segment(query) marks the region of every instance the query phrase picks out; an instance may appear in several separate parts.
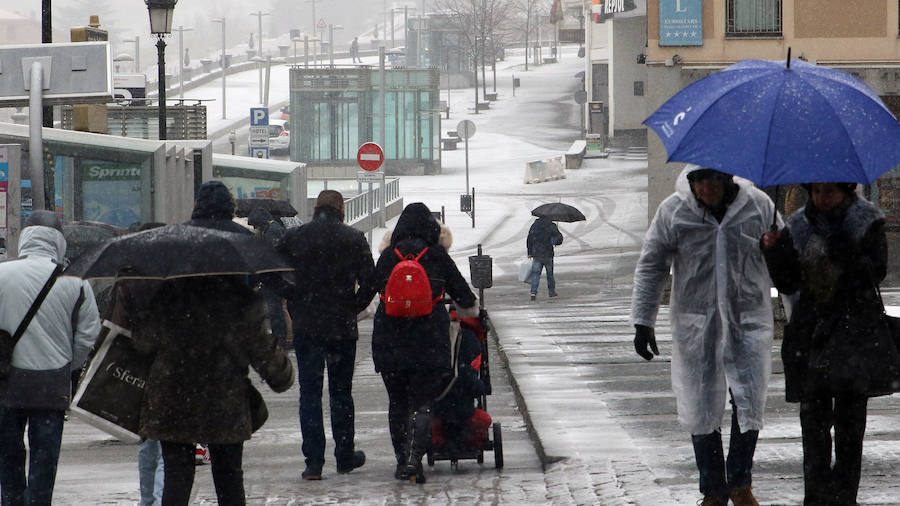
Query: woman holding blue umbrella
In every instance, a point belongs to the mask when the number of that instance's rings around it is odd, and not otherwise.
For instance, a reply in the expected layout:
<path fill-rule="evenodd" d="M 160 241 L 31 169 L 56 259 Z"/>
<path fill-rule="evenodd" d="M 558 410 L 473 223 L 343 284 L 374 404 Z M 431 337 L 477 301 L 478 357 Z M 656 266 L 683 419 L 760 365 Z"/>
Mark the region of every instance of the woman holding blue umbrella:
<path fill-rule="evenodd" d="M 803 185 L 810 197 L 808 203 L 789 217 L 786 228 L 764 234 L 761 243 L 772 279 L 781 293 L 795 295 L 797 300 L 784 333 L 782 352 L 787 402 L 800 402 L 800 419 L 802 432 L 805 505 L 855 505 L 860 478 L 868 398 L 897 391 L 900 381 L 900 360 L 883 317 L 884 308 L 876 285 L 886 276 L 887 250 L 883 213 L 874 205 L 856 194 L 856 183 L 813 183 Z M 832 427 L 834 431 L 834 462 L 832 466 Z"/>

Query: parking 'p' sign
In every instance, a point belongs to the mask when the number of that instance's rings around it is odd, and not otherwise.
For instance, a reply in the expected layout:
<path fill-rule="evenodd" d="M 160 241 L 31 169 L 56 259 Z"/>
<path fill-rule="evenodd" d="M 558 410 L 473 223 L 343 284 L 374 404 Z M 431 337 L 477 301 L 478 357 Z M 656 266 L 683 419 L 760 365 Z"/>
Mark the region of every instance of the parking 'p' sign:
<path fill-rule="evenodd" d="M 384 153 L 382 148 L 376 143 L 372 142 L 368 142 L 360 146 L 357 156 L 358 164 L 363 170 L 370 171 L 376 171 L 381 167 L 384 161 Z"/>

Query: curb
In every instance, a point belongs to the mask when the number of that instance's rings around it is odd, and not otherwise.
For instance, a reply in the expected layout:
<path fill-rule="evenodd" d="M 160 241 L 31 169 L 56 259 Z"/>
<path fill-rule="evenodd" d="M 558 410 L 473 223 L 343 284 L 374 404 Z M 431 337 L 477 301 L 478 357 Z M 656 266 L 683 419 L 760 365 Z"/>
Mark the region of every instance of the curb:
<path fill-rule="evenodd" d="M 547 454 L 539 434 L 532 419 L 520 387 L 510 366 L 510 362 L 500 341 L 493 322 L 488 314 L 488 320 L 490 328 L 489 334 L 491 335 L 498 355 L 503 363 L 503 367 L 506 369 L 516 402 L 522 415 L 530 438 L 534 444 L 544 472 L 546 472 L 548 465 L 567 460 L 567 457 L 557 456 L 551 456 Z"/>

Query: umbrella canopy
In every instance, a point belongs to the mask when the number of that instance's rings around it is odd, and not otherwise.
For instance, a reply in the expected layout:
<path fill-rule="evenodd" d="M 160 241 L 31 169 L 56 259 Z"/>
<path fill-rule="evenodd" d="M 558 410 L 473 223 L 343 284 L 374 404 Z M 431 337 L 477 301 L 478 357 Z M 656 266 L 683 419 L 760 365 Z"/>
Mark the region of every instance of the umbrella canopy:
<path fill-rule="evenodd" d="M 586 220 L 584 214 L 576 208 L 570 205 L 558 202 L 543 204 L 532 210 L 532 215 L 539 217 L 547 218 L 552 221 L 573 222 Z"/>
<path fill-rule="evenodd" d="M 239 234 L 212 229 L 179 224 L 167 226 L 113 238 L 76 259 L 63 274 L 89 279 L 152 279 L 161 280 L 200 276 L 253 274 L 292 270 L 283 258 L 262 240 L 252 235 Z"/>
<path fill-rule="evenodd" d="M 257 208 L 261 208 L 267 210 L 273 216 L 294 216 L 298 214 L 297 211 L 288 201 L 275 199 L 257 198 L 248 198 L 246 199 L 237 199 L 236 204 L 235 215 L 239 217 L 247 217 L 252 209 Z"/>
<path fill-rule="evenodd" d="M 108 239 L 124 234 L 126 230 L 122 228 L 100 222 L 90 221 L 74 221 L 63 225 L 63 233 L 67 243 L 67 247 L 65 256 L 71 260 L 75 259 L 86 251 L 100 244 Z"/>
<path fill-rule="evenodd" d="M 844 72 L 812 65 L 800 60 L 793 60 L 789 63 L 747 59 L 696 82 L 682 90 L 666 102 L 644 122 L 658 134 L 666 148 L 669 161 L 688 162 L 748 178 L 760 186 L 815 182 L 856 182 L 870 184 L 886 171 L 900 162 L 900 124 L 874 92 L 858 79 Z"/>

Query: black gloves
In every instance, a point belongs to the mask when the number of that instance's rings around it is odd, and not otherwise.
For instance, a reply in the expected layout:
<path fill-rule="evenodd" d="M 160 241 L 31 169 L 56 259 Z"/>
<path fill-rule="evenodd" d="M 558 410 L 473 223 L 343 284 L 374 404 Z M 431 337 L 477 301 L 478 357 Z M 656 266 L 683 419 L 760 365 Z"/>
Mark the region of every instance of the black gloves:
<path fill-rule="evenodd" d="M 640 324 L 634 324 L 635 329 L 634 345 L 636 353 L 646 360 L 651 360 L 654 354 L 659 356 L 659 352 L 657 347 L 654 329 Z M 652 349 L 653 354 L 649 353 Z"/>

